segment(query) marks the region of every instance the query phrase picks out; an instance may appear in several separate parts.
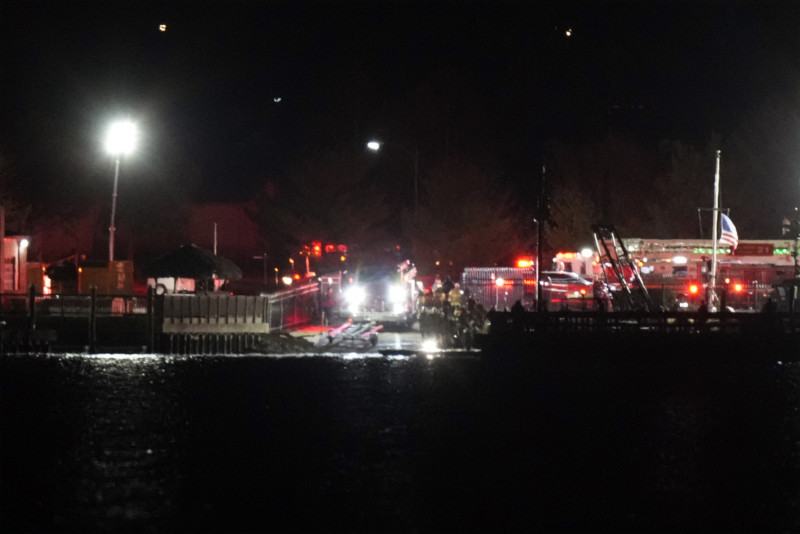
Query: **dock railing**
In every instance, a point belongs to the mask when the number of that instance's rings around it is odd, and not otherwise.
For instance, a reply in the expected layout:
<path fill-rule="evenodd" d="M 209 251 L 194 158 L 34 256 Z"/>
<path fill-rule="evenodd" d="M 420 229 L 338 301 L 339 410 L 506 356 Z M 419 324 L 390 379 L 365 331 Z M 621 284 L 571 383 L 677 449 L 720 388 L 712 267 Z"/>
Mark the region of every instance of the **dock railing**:
<path fill-rule="evenodd" d="M 256 295 L 233 295 L 221 293 L 167 294 L 158 297 L 164 304 L 156 307 L 164 333 L 267 333 L 271 331 L 280 331 L 310 322 L 319 316 L 319 284 L 314 283 L 295 287 L 275 293 Z"/>
<path fill-rule="evenodd" d="M 542 313 L 532 312 L 491 312 L 487 317 L 490 324 L 488 334 L 524 333 L 612 332 L 705 333 L 736 334 L 761 333 L 767 332 L 800 335 L 800 314 L 785 312 L 761 313 L 732 313 L 728 312 L 712 313 L 690 312 L 577 312 L 563 311 Z"/>
<path fill-rule="evenodd" d="M 226 293 L 207 293 L 155 295 L 153 291 L 144 296 L 98 295 L 94 289 L 87 295 L 41 295 L 32 286 L 26 295 L 0 295 L 0 328 L 3 339 L 24 340 L 16 345 L 28 345 L 29 340 L 44 337 L 79 348 L 86 347 L 91 351 L 99 344 L 103 346 L 119 342 L 121 332 L 125 333 L 124 344 L 157 348 L 160 334 L 187 336 L 198 335 L 256 335 L 285 330 L 317 320 L 320 314 L 319 295 L 319 284 L 311 283 L 271 294 L 253 295 L 233 295 Z"/>

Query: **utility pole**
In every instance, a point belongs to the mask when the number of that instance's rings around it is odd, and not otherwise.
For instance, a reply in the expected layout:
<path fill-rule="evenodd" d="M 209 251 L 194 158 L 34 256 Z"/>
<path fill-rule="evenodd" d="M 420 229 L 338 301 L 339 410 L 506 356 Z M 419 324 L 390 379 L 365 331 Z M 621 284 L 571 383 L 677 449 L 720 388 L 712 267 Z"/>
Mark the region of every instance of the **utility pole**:
<path fill-rule="evenodd" d="M 217 224 L 215 221 L 213 224 L 213 253 L 216 257 L 217 253 Z"/>
<path fill-rule="evenodd" d="M 536 292 L 537 312 L 541 312 L 545 310 L 543 299 L 543 292 L 542 285 L 540 280 L 541 264 L 543 256 L 542 251 L 543 231 L 546 215 L 545 180 L 546 168 L 543 161 L 539 195 L 537 203 L 537 217 L 535 220 L 537 224 L 537 254 L 535 275 L 536 277 Z"/>
<path fill-rule="evenodd" d="M 795 278 L 800 280 L 800 265 L 798 262 L 798 250 L 800 247 L 800 209 L 796 206 L 794 209 L 794 216 L 793 221 L 789 222 L 789 230 L 794 241 L 794 248 L 791 254 L 794 260 L 795 272 Z"/>
<path fill-rule="evenodd" d="M 708 304 L 711 307 L 716 299 L 716 281 L 717 259 L 717 230 L 719 222 L 719 199 L 720 177 L 720 166 L 721 150 L 716 150 L 716 165 L 714 187 L 714 195 L 712 233 L 713 252 L 712 257 L 712 265 L 709 280 L 709 290 L 707 294 Z"/>
<path fill-rule="evenodd" d="M 2 295 L 3 289 L 2 266 L 4 259 L 4 241 L 6 229 L 5 228 L 5 209 L 3 204 L 0 204 L 0 295 Z M 2 308 L 2 302 L 0 299 L 0 311 Z"/>

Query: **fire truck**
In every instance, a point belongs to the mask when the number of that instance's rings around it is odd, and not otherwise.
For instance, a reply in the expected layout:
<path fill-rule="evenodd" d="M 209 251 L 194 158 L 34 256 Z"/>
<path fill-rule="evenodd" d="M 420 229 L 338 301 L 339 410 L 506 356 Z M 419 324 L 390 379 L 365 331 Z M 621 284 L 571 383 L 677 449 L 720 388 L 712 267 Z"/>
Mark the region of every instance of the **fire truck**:
<path fill-rule="evenodd" d="M 527 308 L 534 308 L 536 293 L 536 275 L 534 267 L 466 267 L 461 276 L 460 289 L 486 309 L 494 308 L 498 310 L 510 309 L 518 299 Z"/>
<path fill-rule="evenodd" d="M 655 303 L 665 309 L 696 310 L 702 301 L 708 299 L 713 248 L 711 239 L 664 239 L 624 238 L 624 244 Z M 722 306 L 736 310 L 758 311 L 781 283 L 794 278 L 793 242 L 789 240 L 740 240 L 736 249 L 726 246 L 717 246 L 717 271 L 715 292 Z M 554 270 L 576 273 L 591 280 L 595 276 L 607 279 L 612 291 L 619 292 L 620 286 L 617 274 L 608 264 L 602 264 L 598 253 L 587 248 L 580 252 L 563 251 L 557 253 L 553 259 Z M 632 267 L 623 266 L 620 271 L 629 284 L 635 276 Z"/>
<path fill-rule="evenodd" d="M 388 323 L 403 327 L 410 328 L 417 318 L 417 305 L 418 289 L 416 285 L 416 267 L 407 260 L 397 265 L 388 265 L 377 263 L 360 265 L 341 274 L 340 291 L 334 300 L 334 315 L 342 319 L 351 319 L 355 321 L 372 321 L 382 323 Z"/>
<path fill-rule="evenodd" d="M 770 296 L 774 287 L 795 277 L 794 259 L 791 253 L 794 244 L 789 240 L 741 240 L 735 249 L 728 246 L 717 246 L 717 270 L 714 288 L 710 288 L 713 250 L 713 243 L 709 240 L 677 240 L 631 239 L 625 241 L 628 248 L 636 258 L 646 284 L 655 291 L 660 287 L 671 288 L 684 299 L 678 301 L 678 307 L 696 308 L 702 300 L 708 299 L 708 290 L 714 290 L 722 307 L 738 310 L 758 311 Z"/>
<path fill-rule="evenodd" d="M 737 310 L 757 311 L 783 282 L 794 278 L 793 242 L 789 240 L 740 240 L 736 249 L 726 246 L 717 246 L 717 265 L 716 288 L 710 288 L 713 247 L 711 240 L 689 239 L 664 239 L 624 238 L 624 244 L 654 301 L 665 309 L 697 309 L 701 302 L 709 298 L 708 289 L 714 289 L 723 306 Z M 619 290 L 619 278 L 609 265 L 602 265 L 598 253 L 588 249 L 581 252 L 558 252 L 554 258 L 554 268 L 582 275 L 606 277 L 613 290 Z M 622 272 L 629 283 L 634 274 L 631 267 L 625 267 Z"/>

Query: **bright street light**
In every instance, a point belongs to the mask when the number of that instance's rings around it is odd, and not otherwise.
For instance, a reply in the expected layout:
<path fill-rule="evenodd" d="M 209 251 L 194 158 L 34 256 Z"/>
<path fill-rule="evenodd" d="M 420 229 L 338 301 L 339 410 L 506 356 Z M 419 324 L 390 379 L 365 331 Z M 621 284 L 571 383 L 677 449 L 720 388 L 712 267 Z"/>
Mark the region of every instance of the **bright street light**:
<path fill-rule="evenodd" d="M 109 129 L 106 141 L 106 149 L 109 153 L 118 157 L 124 155 L 130 154 L 134 149 L 137 136 L 136 126 L 130 121 L 125 120 L 113 123 Z"/>
<path fill-rule="evenodd" d="M 115 168 L 112 197 L 111 218 L 111 223 L 109 229 L 109 261 L 113 263 L 114 257 L 115 218 L 117 195 L 117 188 L 120 162 L 120 158 L 131 153 L 135 147 L 137 136 L 137 130 L 135 125 L 130 121 L 120 121 L 112 124 L 108 131 L 106 142 L 106 149 L 115 159 Z"/>

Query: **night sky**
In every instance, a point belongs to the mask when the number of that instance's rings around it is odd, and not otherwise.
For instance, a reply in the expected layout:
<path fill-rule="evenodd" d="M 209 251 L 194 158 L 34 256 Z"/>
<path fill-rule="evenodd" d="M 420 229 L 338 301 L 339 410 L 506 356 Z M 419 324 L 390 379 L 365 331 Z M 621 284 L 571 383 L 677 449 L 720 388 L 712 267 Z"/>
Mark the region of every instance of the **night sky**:
<path fill-rule="evenodd" d="M 607 2 L 409 2 L 14 2 L 2 2 L 0 21 L 2 64 L 0 150 L 13 164 L 15 177 L 41 198 L 108 194 L 111 165 L 101 140 L 110 119 L 130 115 L 142 130 L 142 146 L 123 169 L 142 188 L 166 180 L 200 200 L 248 198 L 267 177 L 276 177 L 320 149 L 362 151 L 364 141 L 375 135 L 434 154 L 453 145 L 483 162 L 490 161 L 519 184 L 537 172 L 546 142 L 591 140 L 611 128 L 621 128 L 649 142 L 671 138 L 702 145 L 713 132 L 726 137 L 771 99 L 797 93 L 800 80 L 800 2 Z M 432 105 L 446 118 L 444 125 L 431 119 Z M 798 181 L 798 176 L 778 176 L 776 180 Z"/>

